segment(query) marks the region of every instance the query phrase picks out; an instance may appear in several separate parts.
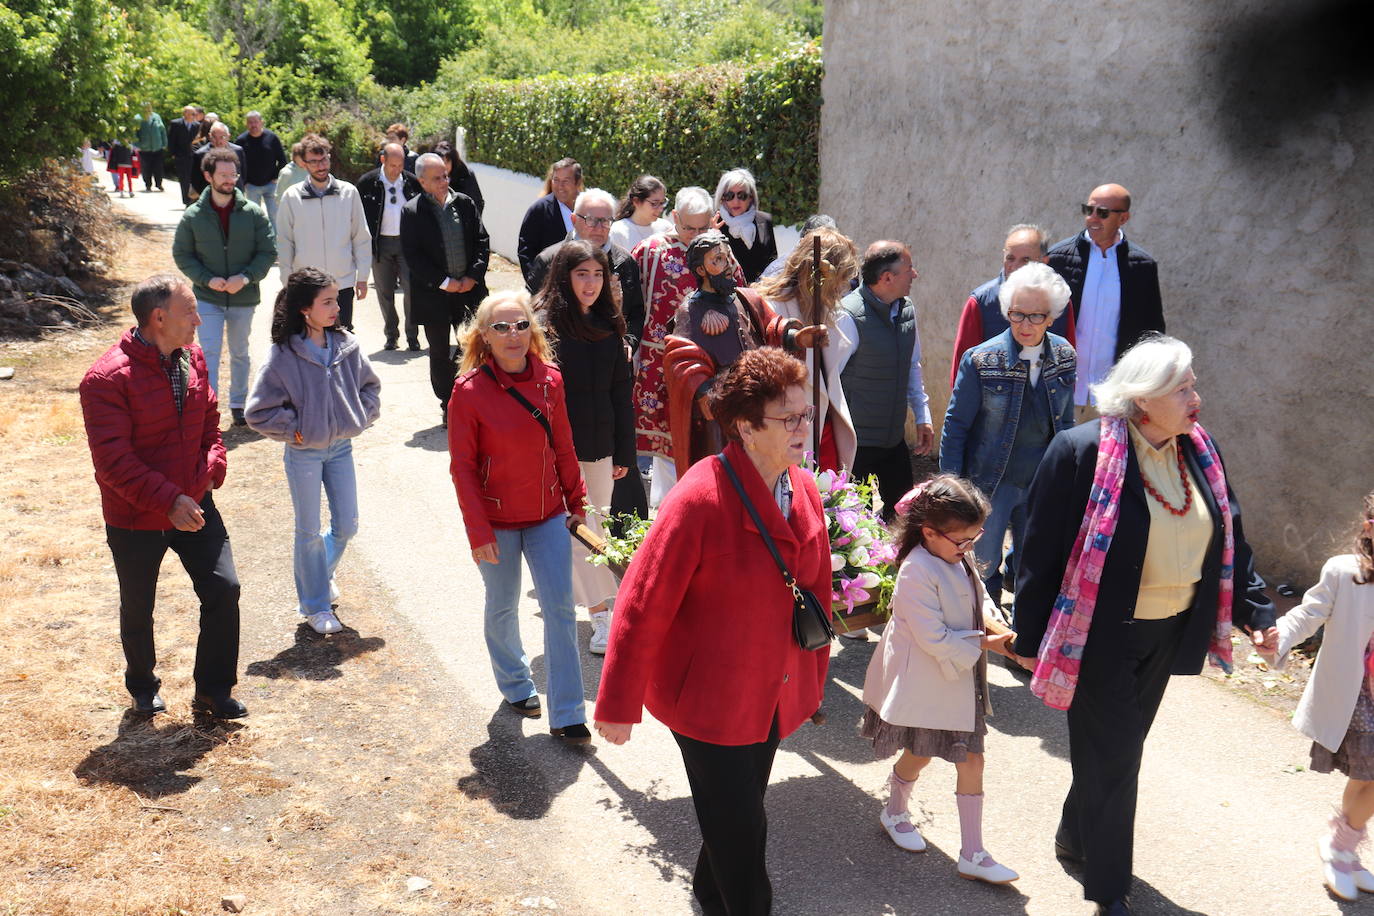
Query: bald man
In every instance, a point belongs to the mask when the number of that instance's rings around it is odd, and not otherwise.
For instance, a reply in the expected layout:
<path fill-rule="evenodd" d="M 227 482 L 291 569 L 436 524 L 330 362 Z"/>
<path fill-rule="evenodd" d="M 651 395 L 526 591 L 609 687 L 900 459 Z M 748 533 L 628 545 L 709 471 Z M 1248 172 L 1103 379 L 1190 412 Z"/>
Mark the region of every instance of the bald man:
<path fill-rule="evenodd" d="M 1085 230 L 1052 246 L 1048 254 L 1048 262 L 1070 286 L 1075 321 L 1078 368 L 1075 402 L 1079 421 L 1096 415 L 1088 386 L 1101 381 L 1120 355 L 1148 331 L 1165 331 L 1156 260 L 1145 250 L 1127 240 L 1122 227 L 1130 220 L 1132 201 L 1130 193 L 1119 184 L 1109 183 L 1095 188 L 1081 206 Z"/>
<path fill-rule="evenodd" d="M 373 245 L 372 277 L 384 323 L 385 350 L 398 349 L 401 325 L 395 302 L 398 284 L 404 296 L 404 328 L 408 351 L 420 351 L 419 328 L 412 316 L 409 289 L 409 272 L 401 249 L 400 236 L 401 211 L 406 202 L 424 192 L 416 176 L 404 170 L 406 151 L 401 143 L 392 140 L 384 145 L 379 156 L 380 166 L 362 175 L 357 184 Z"/>

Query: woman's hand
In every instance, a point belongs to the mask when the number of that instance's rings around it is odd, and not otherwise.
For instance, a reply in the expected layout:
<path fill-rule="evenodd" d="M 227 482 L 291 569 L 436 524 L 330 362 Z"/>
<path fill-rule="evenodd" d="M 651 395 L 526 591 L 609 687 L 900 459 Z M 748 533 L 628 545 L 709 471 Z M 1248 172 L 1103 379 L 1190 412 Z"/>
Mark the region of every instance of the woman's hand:
<path fill-rule="evenodd" d="M 1006 633 L 1004 634 L 984 634 L 980 642 L 981 648 L 1010 657 L 1010 651 L 1009 644 L 1016 634 L 1012 633 Z"/>
<path fill-rule="evenodd" d="M 586 525 L 585 516 L 579 514 L 571 513 L 567 516 L 566 522 L 569 532 L 574 531 L 579 525 Z"/>
<path fill-rule="evenodd" d="M 824 348 L 828 342 L 828 328 L 824 325 L 811 325 L 799 329 L 796 333 L 795 341 L 798 348 Z"/>
<path fill-rule="evenodd" d="M 479 564 L 485 562 L 495 565 L 499 563 L 499 551 L 497 543 L 493 542 L 471 550 L 474 563 Z"/>
<path fill-rule="evenodd" d="M 616 480 L 623 478 L 628 471 L 628 466 L 613 466 L 612 471 L 612 478 Z"/>
<path fill-rule="evenodd" d="M 714 230 L 723 232 L 727 229 L 727 225 L 718 209 L 712 216 L 711 227 Z"/>
<path fill-rule="evenodd" d="M 1022 668 L 1029 672 L 1034 672 L 1038 662 L 1037 657 L 1029 657 L 1012 654 L 1009 656 Z"/>
<path fill-rule="evenodd" d="M 612 723 L 595 720 L 594 726 L 597 733 L 608 742 L 615 745 L 622 745 L 630 740 L 633 723 Z"/>

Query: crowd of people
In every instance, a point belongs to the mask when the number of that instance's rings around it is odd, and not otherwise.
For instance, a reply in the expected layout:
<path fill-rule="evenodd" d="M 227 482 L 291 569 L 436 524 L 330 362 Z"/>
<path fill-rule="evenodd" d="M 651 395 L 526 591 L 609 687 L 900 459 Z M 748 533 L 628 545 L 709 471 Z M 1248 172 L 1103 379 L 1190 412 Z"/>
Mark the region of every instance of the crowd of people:
<path fill-rule="evenodd" d="M 1296 722 L 1313 740 L 1313 769 L 1347 773 L 1351 783 L 1321 851 L 1325 882 L 1346 900 L 1374 888 L 1355 851 L 1374 808 L 1374 586 L 1374 495 L 1366 502 L 1354 554 L 1333 559 L 1299 609 L 1276 622 L 1216 443 L 1203 427 L 1191 349 L 1166 335 L 1156 261 L 1124 233 L 1133 201 L 1123 186 L 1103 183 L 1082 202 L 1083 228 L 1054 246 L 1040 226 L 1017 222 L 1005 237 L 1001 273 L 973 289 L 959 317 L 936 477 L 915 482 L 912 458 L 937 450 L 911 288 L 919 276 L 908 244 L 881 238 L 861 249 L 826 215 L 810 217 L 796 249 L 780 255 L 752 173 L 731 168 L 715 186 L 678 188 L 643 174 L 620 197 L 584 185 L 581 163 L 559 159 L 521 222 L 517 255 L 527 288 L 487 294 L 490 251 L 477 179 L 450 144 L 414 154 L 399 123 L 357 186 L 332 175 L 330 142 L 308 133 L 286 153 L 256 113 L 233 144 L 226 125 L 190 106 L 164 130 L 187 204 L 172 251 L 181 277 L 156 275 L 133 290 L 134 326 L 88 372 L 79 389 L 119 584 L 126 685 L 140 714 L 163 712 L 152 640 L 153 599 L 161 556 L 176 550 L 202 602 L 193 705 L 211 716 L 237 719 L 238 576 L 212 492 L 226 481 L 218 393 L 221 346 L 228 335 L 230 421 L 282 442 L 295 523 L 294 576 L 302 622 L 323 636 L 341 631 L 335 570 L 360 521 L 350 442 L 380 416 L 380 383 L 354 330 L 354 307 L 375 291 L 383 321 L 382 348 L 419 350 L 423 327 L 458 504 L 485 591 L 484 631 L 496 686 L 514 715 L 544 715 L 517 620 L 522 561 L 532 575 L 542 615 L 551 735 L 570 746 L 591 742 L 575 608 L 585 606 L 593 623 L 589 652 L 604 656 L 592 725 L 607 743 L 625 744 L 646 708 L 671 730 L 683 757 L 703 839 L 692 888 L 706 914 L 769 913 L 764 795 L 777 745 L 821 707 L 830 649 L 803 636 L 806 614 L 828 616 L 833 556 L 816 480 L 803 466 L 873 478 L 898 564 L 892 611 L 868 667 L 859 733 L 894 764 L 877 821 L 901 850 L 927 848 L 908 810 L 915 783 L 934 757 L 953 763 L 961 834 L 957 874 L 997 885 L 1018 879 L 981 842 L 989 651 L 1030 672 L 1030 690 L 1067 715 L 1073 780 L 1054 839 L 1056 854 L 1082 867 L 1085 895 L 1102 913 L 1129 914 L 1136 790 L 1144 743 L 1171 674 L 1198 674 L 1206 658 L 1229 668 L 1233 627 L 1276 664 L 1324 622 L 1343 635 L 1322 653 Z M 598 508 L 655 519 L 622 581 L 588 559 L 574 532 L 605 533 Z M 281 273 L 267 362 L 251 377 L 248 334 L 261 280 L 275 262 Z"/>

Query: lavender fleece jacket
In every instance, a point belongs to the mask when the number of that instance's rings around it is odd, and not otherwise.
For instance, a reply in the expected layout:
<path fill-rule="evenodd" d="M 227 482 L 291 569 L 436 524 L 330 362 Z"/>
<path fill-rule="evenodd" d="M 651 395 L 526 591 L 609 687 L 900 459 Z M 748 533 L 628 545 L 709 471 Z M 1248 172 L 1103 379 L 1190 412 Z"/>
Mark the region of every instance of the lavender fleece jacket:
<path fill-rule="evenodd" d="M 337 439 L 356 437 L 380 416 L 380 381 L 353 335 L 344 330 L 330 330 L 336 346 L 327 367 L 301 336 L 293 335 L 286 344 L 273 344 L 267 363 L 259 371 L 244 411 L 249 427 L 267 437 L 298 448 L 324 448 Z"/>

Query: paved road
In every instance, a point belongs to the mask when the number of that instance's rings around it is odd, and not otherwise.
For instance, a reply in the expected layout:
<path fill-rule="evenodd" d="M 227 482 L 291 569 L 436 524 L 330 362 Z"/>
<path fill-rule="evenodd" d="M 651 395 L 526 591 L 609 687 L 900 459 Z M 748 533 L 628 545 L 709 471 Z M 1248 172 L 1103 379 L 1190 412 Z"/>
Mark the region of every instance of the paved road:
<path fill-rule="evenodd" d="M 482 585 L 469 555 L 450 478 L 437 403 L 428 387 L 425 353 L 383 352 L 380 316 L 371 293 L 356 309 L 356 326 L 384 383 L 382 420 L 356 443 L 362 526 L 340 578 L 374 576 L 390 597 L 396 627 L 410 628 L 425 640 L 440 663 L 434 675 L 453 699 L 448 710 L 473 743 L 453 750 L 471 760 L 473 773 L 459 788 L 490 797 L 499 815 L 480 829 L 498 856 L 521 858 L 538 881 L 539 893 L 562 913 L 672 914 L 693 912 L 688 875 L 699 842 L 681 761 L 666 729 L 652 721 L 638 727 L 629 745 L 578 751 L 554 746 L 543 720 L 526 721 L 502 711 L 481 638 Z M 1051 837 L 1069 775 L 1064 717 L 1040 705 L 1010 673 L 993 665 L 985 834 L 987 848 L 1024 877 L 1011 888 L 992 888 L 956 879 L 954 868 L 959 841 L 952 766 L 935 764 L 914 793 L 931 851 L 918 857 L 899 851 L 885 838 L 876 820 L 889 763 L 877 761 L 855 732 L 863 674 L 874 643 L 838 647 L 826 700 L 829 725 L 805 727 L 782 745 L 770 793 L 770 862 L 778 914 L 1074 914 L 1091 912 L 1079 885 L 1052 856 Z M 1355 908 L 1330 898 L 1321 886 L 1312 843 L 1343 783 L 1339 777 L 1306 773 L 1307 744 L 1281 717 L 1200 678 L 1176 678 L 1160 712 L 1142 772 L 1134 899 L 1140 913 L 1273 914 L 1332 914 Z M 168 191 L 115 202 L 153 222 L 174 225 L 182 210 L 173 183 Z M 527 596 L 522 603 L 523 634 L 542 685 L 541 627 L 537 604 Z M 269 306 L 257 310 L 252 339 L 256 366 L 268 347 Z M 601 660 L 583 655 L 588 702 L 593 699 Z M 731 596 L 722 596 L 722 640 L 730 638 Z M 263 285 L 267 304 L 279 288 L 275 271 Z M 591 628 L 580 623 L 583 647 Z"/>

